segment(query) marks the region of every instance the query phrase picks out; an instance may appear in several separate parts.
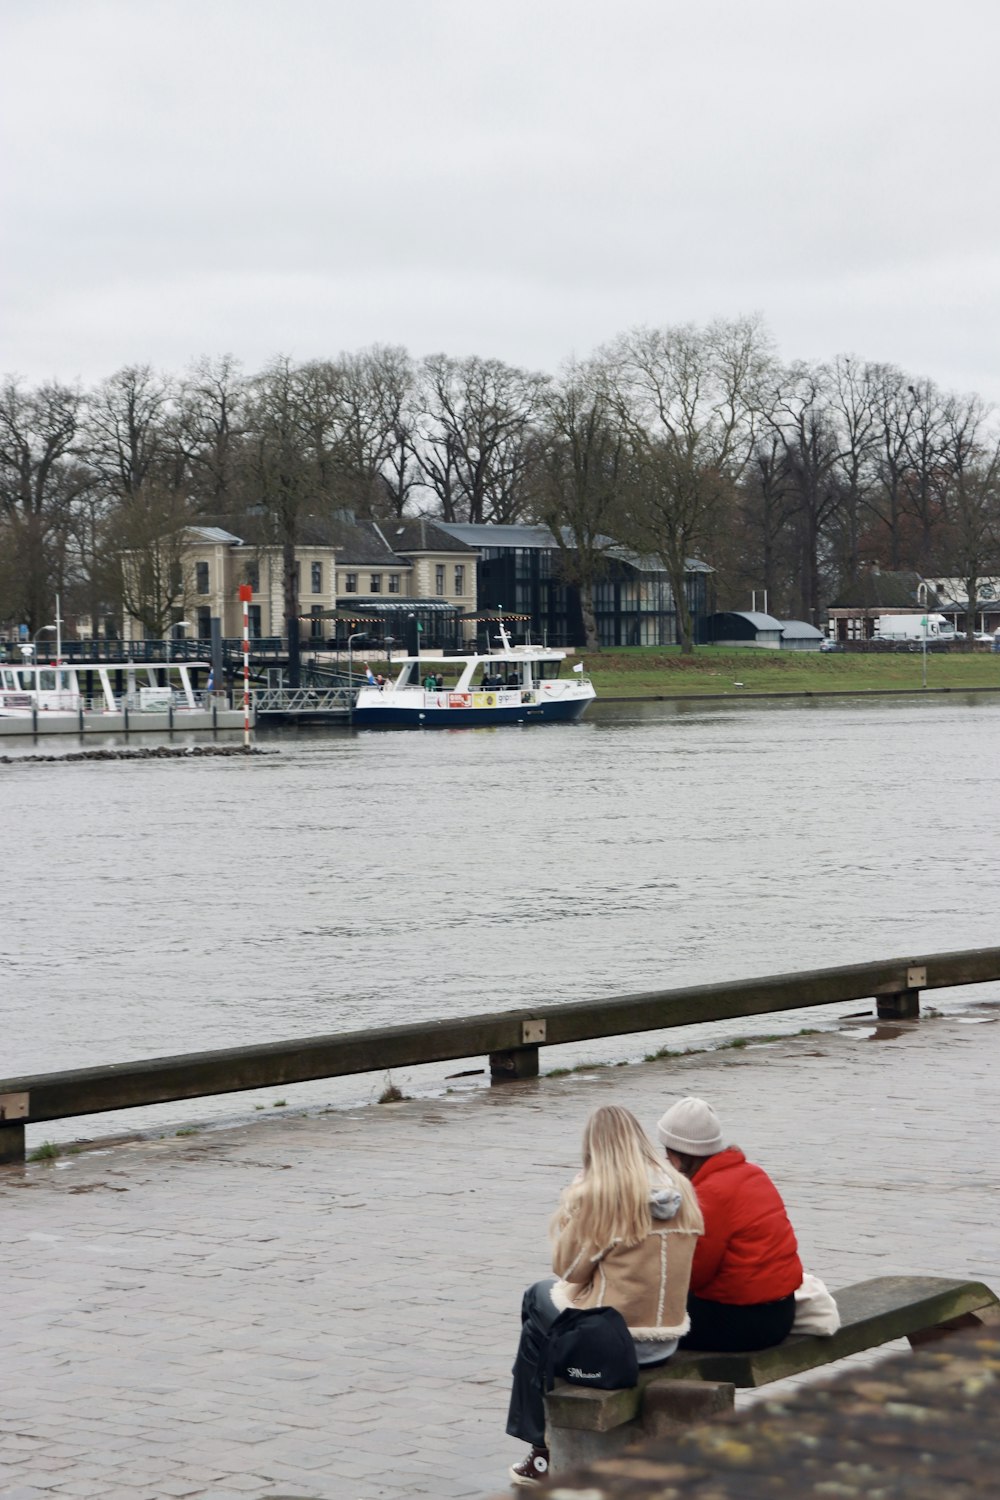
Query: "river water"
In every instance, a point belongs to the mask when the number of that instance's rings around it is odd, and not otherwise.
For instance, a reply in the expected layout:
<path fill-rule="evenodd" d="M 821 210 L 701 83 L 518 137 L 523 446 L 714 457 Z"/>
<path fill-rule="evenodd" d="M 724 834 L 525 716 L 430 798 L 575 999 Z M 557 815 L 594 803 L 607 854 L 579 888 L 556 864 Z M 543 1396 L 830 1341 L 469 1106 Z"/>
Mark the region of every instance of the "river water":
<path fill-rule="evenodd" d="M 1000 801 L 1000 698 L 970 697 L 749 702 L 597 704 L 580 724 L 424 733 L 329 730 L 260 736 L 265 757 L 43 764 L 21 759 L 0 767 L 5 920 L 0 935 L 0 1077 L 253 1042 L 996 943 L 1000 854 L 994 826 Z M 281 1091 L 102 1117 L 101 1129 L 241 1112 Z M 288 1102 L 371 1098 L 375 1083 L 354 1078 L 283 1091 Z M 572 1058 L 638 1058 L 656 1038 L 605 1039 Z M 731 1023 L 729 1036 L 817 1023 L 799 1016 Z M 50 1139 L 94 1131 L 73 1120 L 43 1129 Z M 983 990 L 932 1001 L 967 1007 Z M 673 1045 L 700 1040 L 688 1031 L 660 1037 Z M 568 1060 L 545 1052 L 543 1067 Z"/>

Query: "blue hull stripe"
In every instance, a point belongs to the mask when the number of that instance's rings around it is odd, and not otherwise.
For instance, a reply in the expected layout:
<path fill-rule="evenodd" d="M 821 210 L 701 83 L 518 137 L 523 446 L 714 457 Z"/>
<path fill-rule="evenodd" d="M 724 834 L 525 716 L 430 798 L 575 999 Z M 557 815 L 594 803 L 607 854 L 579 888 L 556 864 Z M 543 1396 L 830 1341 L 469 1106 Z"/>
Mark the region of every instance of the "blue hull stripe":
<path fill-rule="evenodd" d="M 351 723 L 356 727 L 388 727 L 443 728 L 490 726 L 538 722 L 572 722 L 580 717 L 592 699 L 583 699 L 565 703 L 547 703 L 535 705 L 513 705 L 509 707 L 489 709 L 437 709 L 369 708 L 354 709 Z"/>

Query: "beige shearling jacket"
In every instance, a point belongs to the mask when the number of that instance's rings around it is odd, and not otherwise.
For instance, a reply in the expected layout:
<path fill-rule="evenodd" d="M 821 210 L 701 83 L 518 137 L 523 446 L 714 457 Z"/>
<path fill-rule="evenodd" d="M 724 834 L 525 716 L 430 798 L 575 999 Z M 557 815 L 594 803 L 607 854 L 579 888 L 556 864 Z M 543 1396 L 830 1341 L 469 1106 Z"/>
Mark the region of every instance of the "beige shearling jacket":
<path fill-rule="evenodd" d="M 699 1232 L 672 1224 L 681 1210 L 681 1194 L 671 1185 L 650 1188 L 650 1227 L 643 1240 L 631 1246 L 615 1241 L 597 1254 L 580 1244 L 572 1214 L 561 1221 L 553 1251 L 553 1270 L 560 1279 L 552 1289 L 553 1300 L 559 1309 L 613 1306 L 622 1314 L 635 1340 L 660 1342 L 679 1338 L 690 1329 L 686 1306 L 693 1254 Z"/>

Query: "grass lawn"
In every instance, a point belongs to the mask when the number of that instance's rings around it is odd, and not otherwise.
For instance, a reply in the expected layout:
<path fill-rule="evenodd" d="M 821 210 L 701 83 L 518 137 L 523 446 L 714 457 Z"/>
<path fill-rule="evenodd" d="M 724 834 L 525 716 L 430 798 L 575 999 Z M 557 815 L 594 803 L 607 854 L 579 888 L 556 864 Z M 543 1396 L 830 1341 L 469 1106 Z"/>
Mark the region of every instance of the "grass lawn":
<path fill-rule="evenodd" d="M 579 653 L 600 697 L 695 696 L 705 694 L 805 693 L 922 690 L 923 668 L 921 653 L 856 654 L 786 652 L 756 648 L 736 649 L 697 646 L 693 657 L 683 658 L 678 648 L 632 648 Z M 957 650 L 927 654 L 927 689 L 973 690 L 988 688 L 1000 690 L 1000 655 L 987 650 L 968 652 Z"/>

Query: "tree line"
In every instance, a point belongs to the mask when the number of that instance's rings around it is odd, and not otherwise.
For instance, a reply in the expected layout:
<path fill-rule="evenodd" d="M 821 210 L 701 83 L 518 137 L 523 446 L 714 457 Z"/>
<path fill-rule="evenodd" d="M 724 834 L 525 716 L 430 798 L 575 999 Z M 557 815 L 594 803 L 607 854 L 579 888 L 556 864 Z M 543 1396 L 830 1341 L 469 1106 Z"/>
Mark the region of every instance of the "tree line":
<path fill-rule="evenodd" d="M 760 321 L 744 318 L 694 325 L 634 329 L 552 376 L 476 356 L 414 359 L 401 347 L 379 346 L 327 360 L 298 363 L 281 356 L 249 375 L 230 357 L 201 360 L 179 377 L 129 365 L 90 390 L 54 382 L 31 387 L 11 376 L 0 384 L 0 621 L 40 629 L 58 591 L 69 613 L 107 621 L 132 613 L 152 637 L 163 635 L 177 612 L 183 527 L 191 523 L 222 525 L 283 552 L 286 614 L 299 614 L 295 552 L 305 525 L 345 513 L 386 521 L 422 513 L 448 521 L 545 523 L 560 542 L 564 578 L 579 587 L 588 637 L 597 645 L 592 596 L 611 542 L 660 559 L 673 588 L 682 647 L 691 649 L 692 631 L 683 585 L 686 559 L 697 556 L 715 569 L 719 607 L 746 608 L 751 590 L 766 590 L 771 612 L 818 622 L 830 598 L 859 578 L 866 566 L 961 577 L 973 601 L 980 578 L 1000 568 L 1000 434 L 992 411 L 975 395 L 956 396 L 890 365 L 839 356 L 828 363 L 780 362 Z"/>

